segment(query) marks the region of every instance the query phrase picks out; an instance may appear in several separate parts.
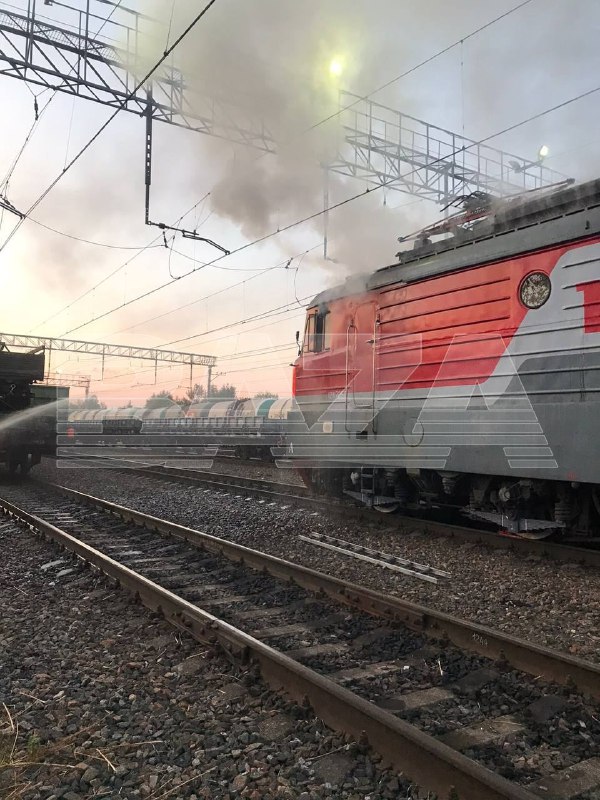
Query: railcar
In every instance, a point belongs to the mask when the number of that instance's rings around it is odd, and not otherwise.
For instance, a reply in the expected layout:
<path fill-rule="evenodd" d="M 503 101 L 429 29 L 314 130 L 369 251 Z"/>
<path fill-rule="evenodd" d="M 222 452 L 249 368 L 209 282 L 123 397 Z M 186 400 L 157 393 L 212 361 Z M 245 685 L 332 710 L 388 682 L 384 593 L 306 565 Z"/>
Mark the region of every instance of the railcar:
<path fill-rule="evenodd" d="M 502 201 L 482 195 L 465 199 L 465 210 L 415 235 L 413 248 L 398 253 L 396 262 L 319 294 L 308 308 L 301 353 L 294 365 L 294 394 L 297 405 L 288 434 L 287 455 L 309 486 L 320 492 L 344 495 L 380 510 L 451 508 L 519 535 L 542 537 L 552 534 L 592 536 L 598 529 L 600 502 L 600 180 L 578 185 L 565 184 Z"/>
<path fill-rule="evenodd" d="M 205 400 L 192 404 L 186 414 L 178 404 L 152 410 L 132 407 L 97 411 L 74 411 L 69 416 L 69 421 L 64 426 L 62 444 L 70 448 L 81 446 L 100 448 L 110 446 L 149 447 L 167 454 L 180 448 L 204 447 L 231 450 L 240 458 L 260 457 L 272 461 L 272 449 L 282 445 L 291 400 L 268 399 Z"/>
<path fill-rule="evenodd" d="M 18 470 L 23 474 L 28 473 L 32 466 L 40 462 L 42 454 L 53 454 L 56 445 L 57 401 L 69 393 L 67 389 L 62 390 L 41 385 L 37 382 L 43 381 L 45 360 L 44 352 L 11 352 L 0 342 L 0 461 L 12 474 Z M 47 412 L 43 407 L 52 402 Z"/>

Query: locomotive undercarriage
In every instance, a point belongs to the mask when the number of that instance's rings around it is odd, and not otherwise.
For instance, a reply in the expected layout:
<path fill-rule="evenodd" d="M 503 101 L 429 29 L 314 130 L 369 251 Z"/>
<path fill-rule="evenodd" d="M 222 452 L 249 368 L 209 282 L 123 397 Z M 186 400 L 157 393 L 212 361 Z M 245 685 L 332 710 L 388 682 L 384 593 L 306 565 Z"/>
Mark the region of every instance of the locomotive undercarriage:
<path fill-rule="evenodd" d="M 544 538 L 552 535 L 562 538 L 584 538 L 588 540 L 600 530 L 600 491 L 592 485 L 567 482 L 470 474 L 445 471 L 355 467 L 348 469 L 302 470 L 304 481 L 317 493 L 349 498 L 383 513 L 446 510 L 452 509 L 463 517 L 488 523 L 512 534 L 528 538 Z"/>

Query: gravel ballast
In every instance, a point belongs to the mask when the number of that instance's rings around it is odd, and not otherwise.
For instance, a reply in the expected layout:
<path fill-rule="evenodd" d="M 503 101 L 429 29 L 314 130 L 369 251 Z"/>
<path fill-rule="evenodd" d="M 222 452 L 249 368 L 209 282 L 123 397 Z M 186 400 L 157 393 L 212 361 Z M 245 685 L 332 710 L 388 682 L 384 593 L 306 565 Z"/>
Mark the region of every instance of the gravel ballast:
<path fill-rule="evenodd" d="M 376 757 L 363 747 L 329 731 L 308 711 L 267 690 L 253 670 L 240 668 L 176 630 L 132 600 L 131 596 L 11 521 L 0 519 L 0 608 L 0 796 L 6 800 L 77 800 L 89 797 L 167 799 L 234 798 L 315 800 L 326 797 L 354 800 L 416 797 L 407 782 L 390 772 L 379 769 Z"/>
<path fill-rule="evenodd" d="M 154 479 L 96 469 L 56 469 L 48 463 L 39 474 L 63 484 L 151 514 L 291 560 L 336 576 L 474 621 L 508 633 L 594 661 L 600 661 L 600 571 L 594 568 L 548 560 L 484 546 L 420 534 L 416 520 L 413 529 L 393 531 L 356 528 L 356 523 L 349 524 L 303 508 L 272 506 L 258 500 Z M 448 571 L 451 577 L 435 585 L 317 547 L 298 538 L 313 532 L 335 536 Z"/>

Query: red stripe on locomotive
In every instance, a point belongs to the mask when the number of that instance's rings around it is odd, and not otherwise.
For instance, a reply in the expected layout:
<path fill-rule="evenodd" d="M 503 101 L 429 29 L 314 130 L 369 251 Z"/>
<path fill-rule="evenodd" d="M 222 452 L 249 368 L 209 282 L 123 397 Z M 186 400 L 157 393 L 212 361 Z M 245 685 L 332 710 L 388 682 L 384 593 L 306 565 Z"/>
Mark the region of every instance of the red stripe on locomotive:
<path fill-rule="evenodd" d="M 334 299 L 328 303 L 328 335 L 331 346 L 320 353 L 306 353 L 298 360 L 295 371 L 295 392 L 298 396 L 330 395 L 344 391 L 347 381 L 353 380 L 354 392 L 425 389 L 435 386 L 455 386 L 480 384 L 490 378 L 528 311 L 519 300 L 519 286 L 523 278 L 531 272 L 543 272 L 550 275 L 559 260 L 566 252 L 592 242 L 578 244 L 571 244 L 426 279 L 405 285 L 397 283 L 376 290 Z M 576 287 L 585 293 L 586 332 L 600 331 L 600 281 Z M 373 338 L 377 339 L 377 362 L 373 376 Z"/>

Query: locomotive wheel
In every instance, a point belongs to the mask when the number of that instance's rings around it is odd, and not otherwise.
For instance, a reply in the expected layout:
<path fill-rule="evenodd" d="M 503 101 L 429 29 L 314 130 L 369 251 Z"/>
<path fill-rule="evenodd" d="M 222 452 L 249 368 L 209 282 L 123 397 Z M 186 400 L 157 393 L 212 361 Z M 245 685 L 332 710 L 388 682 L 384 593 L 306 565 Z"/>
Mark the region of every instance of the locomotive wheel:
<path fill-rule="evenodd" d="M 392 502 L 380 505 L 375 505 L 372 507 L 380 513 L 390 514 L 396 512 L 400 507 L 400 502 Z"/>

